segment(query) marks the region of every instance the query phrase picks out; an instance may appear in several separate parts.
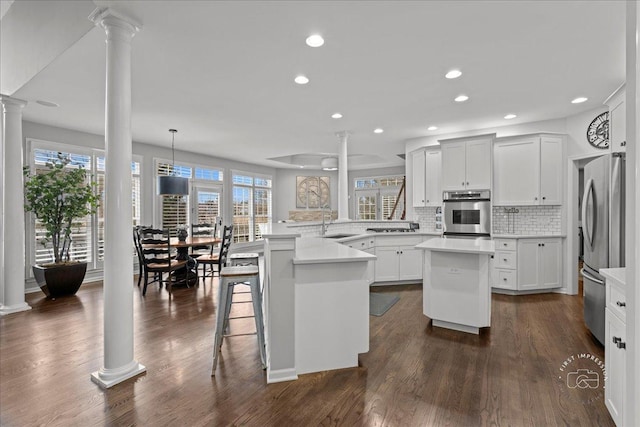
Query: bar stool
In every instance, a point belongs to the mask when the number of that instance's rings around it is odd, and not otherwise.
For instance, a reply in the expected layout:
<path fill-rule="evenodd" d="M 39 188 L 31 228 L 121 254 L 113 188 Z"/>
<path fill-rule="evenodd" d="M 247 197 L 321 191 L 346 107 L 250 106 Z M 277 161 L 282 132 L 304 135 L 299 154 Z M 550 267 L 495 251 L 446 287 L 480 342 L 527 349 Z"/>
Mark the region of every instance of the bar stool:
<path fill-rule="evenodd" d="M 240 266 L 255 265 L 259 265 L 259 253 L 237 253 L 229 255 L 229 263 L 231 266 L 242 265 Z"/>
<path fill-rule="evenodd" d="M 257 334 L 260 353 L 263 370 L 266 366 L 264 328 L 262 308 L 262 301 L 260 289 L 260 282 L 259 269 L 257 265 L 250 265 L 246 266 L 231 266 L 222 268 L 220 274 L 219 297 L 219 302 L 214 343 L 214 352 L 213 359 L 212 376 L 215 376 L 215 372 L 224 337 L 253 335 Z M 236 285 L 249 285 L 252 298 L 254 316 L 245 316 L 229 317 L 233 296 L 233 290 Z M 254 317 L 256 328 L 256 333 L 230 334 L 224 334 L 228 330 L 229 320 Z"/>

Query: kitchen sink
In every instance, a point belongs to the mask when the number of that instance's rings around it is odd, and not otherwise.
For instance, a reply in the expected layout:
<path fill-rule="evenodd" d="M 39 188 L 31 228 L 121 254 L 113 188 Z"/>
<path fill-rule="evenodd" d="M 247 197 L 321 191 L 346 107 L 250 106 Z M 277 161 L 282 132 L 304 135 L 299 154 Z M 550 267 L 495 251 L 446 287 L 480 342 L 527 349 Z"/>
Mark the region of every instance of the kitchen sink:
<path fill-rule="evenodd" d="M 332 239 L 338 239 L 355 236 L 358 234 L 349 234 L 343 233 L 341 234 L 336 234 L 322 236 L 325 238 Z"/>

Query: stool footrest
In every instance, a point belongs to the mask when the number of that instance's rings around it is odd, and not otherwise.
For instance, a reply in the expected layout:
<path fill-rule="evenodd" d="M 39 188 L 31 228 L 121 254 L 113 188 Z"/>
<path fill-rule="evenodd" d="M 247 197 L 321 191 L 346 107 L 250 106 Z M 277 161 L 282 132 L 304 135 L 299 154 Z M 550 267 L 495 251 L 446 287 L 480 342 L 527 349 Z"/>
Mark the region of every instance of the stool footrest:
<path fill-rule="evenodd" d="M 229 317 L 228 320 L 239 319 L 252 318 L 256 317 L 252 315 L 246 315 L 248 316 L 243 316 Z"/>
<path fill-rule="evenodd" d="M 233 337 L 242 336 L 257 335 L 257 332 L 252 332 L 254 333 L 248 333 L 232 334 L 226 335 L 228 334 L 223 335 L 223 337 Z"/>

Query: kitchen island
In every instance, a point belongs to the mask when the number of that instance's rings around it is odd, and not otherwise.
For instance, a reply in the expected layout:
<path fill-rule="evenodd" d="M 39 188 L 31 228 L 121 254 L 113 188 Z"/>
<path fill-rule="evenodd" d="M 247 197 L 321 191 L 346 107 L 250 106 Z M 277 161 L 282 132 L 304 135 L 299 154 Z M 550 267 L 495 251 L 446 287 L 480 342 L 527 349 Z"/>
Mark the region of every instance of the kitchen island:
<path fill-rule="evenodd" d="M 267 383 L 295 380 L 299 374 L 358 366 L 358 354 L 367 352 L 369 348 L 369 281 L 367 275 L 368 262 L 376 259 L 375 255 L 354 249 L 331 240 L 315 237 L 302 237 L 285 226 L 273 225 L 262 230 L 265 243 L 265 271 L 263 297 L 267 362 Z"/>
<path fill-rule="evenodd" d="M 434 326 L 478 334 L 481 327 L 490 327 L 491 311 L 490 257 L 495 251 L 494 241 L 483 240 L 444 238 L 433 238 L 418 245 L 415 247 L 424 250 L 423 290 L 423 313 L 431 319 Z"/>

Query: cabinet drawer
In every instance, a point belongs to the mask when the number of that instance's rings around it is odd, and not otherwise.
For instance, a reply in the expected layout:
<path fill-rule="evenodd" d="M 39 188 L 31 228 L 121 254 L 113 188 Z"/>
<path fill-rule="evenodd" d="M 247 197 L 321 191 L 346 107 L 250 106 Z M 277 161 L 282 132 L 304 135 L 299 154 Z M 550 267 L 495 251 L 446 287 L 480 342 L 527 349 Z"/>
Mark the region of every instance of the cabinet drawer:
<path fill-rule="evenodd" d="M 496 250 L 515 251 L 517 246 L 516 244 L 516 240 L 514 239 L 495 239 L 494 241 Z"/>
<path fill-rule="evenodd" d="M 496 268 L 516 269 L 517 263 L 517 257 L 515 252 L 499 251 L 495 251 L 495 264 Z"/>
<path fill-rule="evenodd" d="M 626 299 L 624 290 L 615 285 L 611 284 L 607 286 L 607 292 L 609 293 L 606 297 L 607 302 L 608 306 L 612 313 L 619 317 L 623 322 L 626 322 Z"/>
<path fill-rule="evenodd" d="M 517 281 L 516 283 L 517 278 L 516 271 L 512 270 L 496 269 L 496 276 L 494 286 L 500 288 L 516 290 L 517 288 Z"/>

